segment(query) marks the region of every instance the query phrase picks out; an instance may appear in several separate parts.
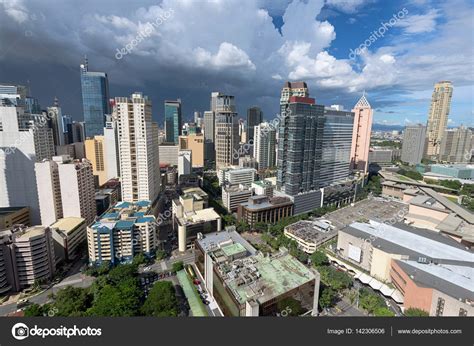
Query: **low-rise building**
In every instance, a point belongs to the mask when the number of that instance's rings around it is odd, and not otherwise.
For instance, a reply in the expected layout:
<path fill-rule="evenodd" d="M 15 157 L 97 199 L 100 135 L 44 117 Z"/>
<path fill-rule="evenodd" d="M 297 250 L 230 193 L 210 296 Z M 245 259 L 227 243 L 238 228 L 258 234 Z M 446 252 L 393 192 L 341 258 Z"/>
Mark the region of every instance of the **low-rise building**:
<path fill-rule="evenodd" d="M 222 186 L 222 200 L 225 208 L 230 212 L 236 212 L 240 204 L 247 202 L 250 197 L 252 196 L 253 192 L 252 188 L 244 185 L 240 185 L 236 186 Z"/>
<path fill-rule="evenodd" d="M 253 182 L 251 186 L 253 189 L 255 194 L 258 195 L 264 195 L 268 197 L 273 197 L 274 187 L 274 185 L 270 182 L 272 181 L 264 180 L 260 180 Z"/>
<path fill-rule="evenodd" d="M 439 294 L 434 292 L 442 292 L 442 296 L 449 296 L 450 301 L 458 300 L 468 315 L 474 315 L 474 292 L 472 288 L 474 257 L 474 252 L 467 250 L 466 247 L 447 236 L 427 230 L 418 229 L 402 224 L 391 225 L 372 221 L 368 223 L 362 223 L 356 222 L 338 232 L 337 252 L 340 257 L 367 272 L 376 279 L 386 283 L 393 283 L 404 297 L 404 308 L 419 307 L 424 309 L 433 315 L 451 316 L 459 314 L 459 307 L 455 313 L 452 309 L 436 312 L 433 303 L 437 306 L 442 304 L 438 302 Z M 424 287 L 429 290 L 418 290 L 415 286 Z M 413 285 L 405 279 L 408 277 L 413 281 Z"/>
<path fill-rule="evenodd" d="M 293 215 L 293 203 L 290 198 L 282 197 L 272 197 L 270 198 L 264 195 L 259 196 L 253 196 L 248 198 L 248 201 L 239 205 L 237 210 L 238 220 L 246 222 L 253 230 L 258 222 L 259 223 L 275 224 L 282 219 Z"/>
<path fill-rule="evenodd" d="M 64 260 L 69 261 L 80 255 L 77 250 L 81 244 L 85 244 L 87 231 L 87 227 L 85 219 L 76 217 L 66 217 L 59 220 L 50 226 L 52 230 L 52 235 L 54 242 L 55 255 L 58 260 Z"/>
<path fill-rule="evenodd" d="M 87 228 L 87 236 L 89 259 L 91 264 L 99 265 L 106 261 L 112 264 L 123 263 L 130 263 L 135 255 L 141 253 L 149 257 L 153 256 L 158 244 L 156 217 L 151 213 L 151 203 L 148 201 L 139 201 L 137 202 L 119 202 L 92 225 Z"/>
<path fill-rule="evenodd" d="M 243 184 L 249 186 L 255 181 L 256 174 L 256 170 L 252 168 L 227 168 L 222 169 L 218 170 L 218 177 L 220 186 L 226 185 L 230 185 L 230 186 Z"/>
<path fill-rule="evenodd" d="M 30 215 L 28 207 L 4 207 L 0 209 L 0 230 L 10 229 L 15 225 L 19 225 L 30 226 Z"/>
<path fill-rule="evenodd" d="M 312 221 L 301 220 L 284 228 L 284 235 L 290 239 L 295 240 L 298 244 L 299 248 L 306 253 L 311 254 L 319 247 L 323 244 L 333 239 L 337 236 L 337 231 L 334 226 L 332 226 L 330 221 L 322 219 L 318 220 L 310 220 Z"/>
<path fill-rule="evenodd" d="M 275 316 L 280 313 L 279 303 L 286 298 L 292 298 L 298 301 L 303 309 L 312 311 L 312 315 L 317 315 L 320 281 L 318 273 L 308 268 L 289 254 L 286 249 L 282 249 L 278 252 L 270 256 L 266 256 L 256 250 L 235 231 L 224 231 L 218 233 L 199 236 L 195 244 L 196 265 L 201 273 L 208 292 L 214 297 L 225 316 Z"/>
<path fill-rule="evenodd" d="M 219 214 L 215 212 L 213 208 L 208 208 L 208 196 L 201 188 L 188 188 L 183 190 L 183 194 L 172 201 L 173 209 L 173 228 L 178 234 L 178 247 L 179 251 L 184 252 L 194 241 L 199 233 L 203 234 L 211 232 L 217 232 L 221 231 L 221 218 Z"/>

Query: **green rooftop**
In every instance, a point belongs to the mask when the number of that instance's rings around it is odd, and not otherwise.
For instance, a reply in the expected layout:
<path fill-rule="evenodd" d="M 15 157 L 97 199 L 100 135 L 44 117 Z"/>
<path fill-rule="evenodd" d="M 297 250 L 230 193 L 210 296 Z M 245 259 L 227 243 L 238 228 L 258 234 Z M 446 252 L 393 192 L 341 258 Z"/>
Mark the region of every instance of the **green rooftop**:
<path fill-rule="evenodd" d="M 207 310 L 204 305 L 199 296 L 199 295 L 189 277 L 184 269 L 176 273 L 177 277 L 187 299 L 193 316 L 196 317 L 201 317 L 208 316 Z"/>
<path fill-rule="evenodd" d="M 221 249 L 224 253 L 226 257 L 230 257 L 247 251 L 243 245 L 239 243 L 235 243 L 227 245 L 221 247 Z"/>
<path fill-rule="evenodd" d="M 226 282 L 233 291 L 237 300 L 242 304 L 253 297 L 261 304 L 269 300 L 277 297 L 310 281 L 315 279 L 313 272 L 289 254 L 267 257 L 260 253 L 250 258 L 256 260 L 254 265 L 260 275 L 259 278 L 248 284 L 238 284 L 238 280 L 227 280 Z"/>

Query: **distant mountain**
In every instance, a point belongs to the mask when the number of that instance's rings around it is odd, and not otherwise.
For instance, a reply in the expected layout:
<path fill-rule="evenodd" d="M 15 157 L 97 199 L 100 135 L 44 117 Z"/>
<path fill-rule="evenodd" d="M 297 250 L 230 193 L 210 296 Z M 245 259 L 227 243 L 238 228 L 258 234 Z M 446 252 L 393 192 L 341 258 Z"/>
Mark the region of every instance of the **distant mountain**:
<path fill-rule="evenodd" d="M 372 131 L 395 131 L 393 130 L 402 131 L 404 128 L 404 126 L 398 125 L 390 125 L 377 123 L 373 123 L 372 126 Z"/>

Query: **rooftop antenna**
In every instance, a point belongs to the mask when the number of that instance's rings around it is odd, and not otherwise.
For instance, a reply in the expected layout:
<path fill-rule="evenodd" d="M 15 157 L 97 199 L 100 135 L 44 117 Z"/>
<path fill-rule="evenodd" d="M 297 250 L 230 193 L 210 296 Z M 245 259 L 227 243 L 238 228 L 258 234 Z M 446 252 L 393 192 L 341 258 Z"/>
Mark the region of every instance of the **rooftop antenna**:
<path fill-rule="evenodd" d="M 54 102 L 54 107 L 59 107 L 59 101 L 57 97 L 55 95 Z"/>

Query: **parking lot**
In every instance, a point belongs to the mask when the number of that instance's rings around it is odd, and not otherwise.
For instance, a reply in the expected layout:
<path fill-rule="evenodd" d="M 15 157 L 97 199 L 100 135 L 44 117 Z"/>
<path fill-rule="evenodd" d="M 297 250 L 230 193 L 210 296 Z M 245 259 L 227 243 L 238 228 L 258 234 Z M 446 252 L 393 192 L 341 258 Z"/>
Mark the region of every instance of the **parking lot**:
<path fill-rule="evenodd" d="M 406 203 L 377 197 L 372 197 L 358 202 L 353 206 L 348 206 L 337 210 L 331 213 L 324 215 L 321 219 L 328 219 L 336 228 L 338 230 L 343 228 L 354 222 L 367 222 L 368 220 L 372 220 L 382 222 L 387 221 L 392 223 L 403 222 L 403 216 L 407 213 L 408 207 Z"/>

